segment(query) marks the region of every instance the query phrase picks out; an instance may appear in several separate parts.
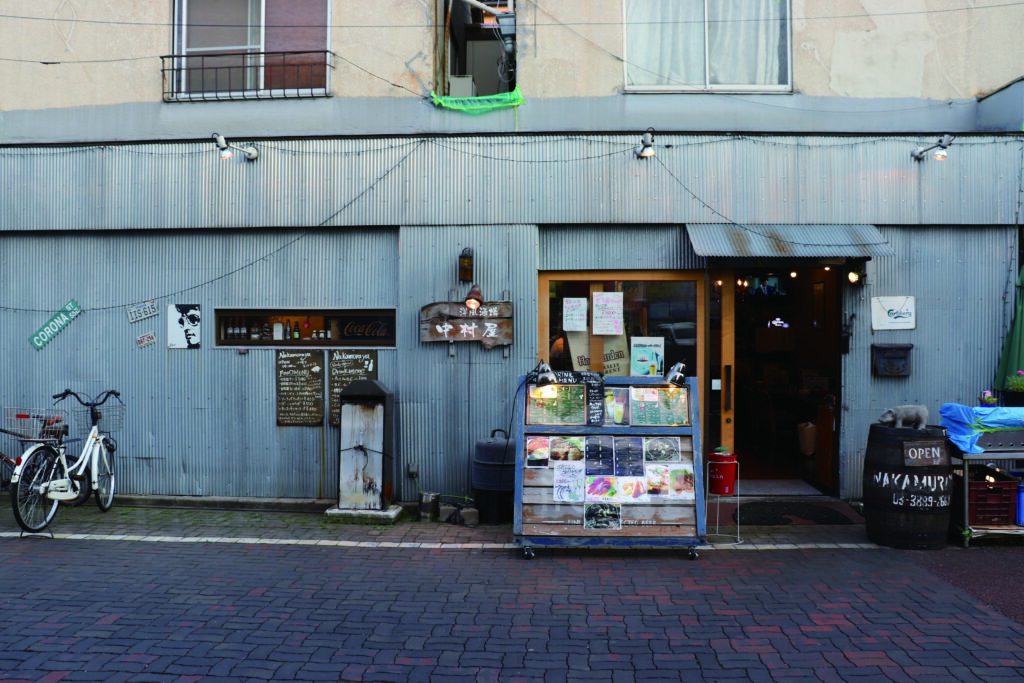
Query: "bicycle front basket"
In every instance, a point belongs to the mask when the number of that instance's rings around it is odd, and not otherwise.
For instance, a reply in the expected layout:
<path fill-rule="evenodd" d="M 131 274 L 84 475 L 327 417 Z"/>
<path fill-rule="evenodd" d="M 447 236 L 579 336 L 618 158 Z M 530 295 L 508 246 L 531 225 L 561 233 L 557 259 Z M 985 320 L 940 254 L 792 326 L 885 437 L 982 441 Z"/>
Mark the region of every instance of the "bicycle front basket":
<path fill-rule="evenodd" d="M 60 435 L 67 434 L 64 428 L 68 423 L 67 411 L 51 409 L 32 409 L 4 407 L 4 429 L 9 432 L 17 438 L 25 440 L 42 440 L 53 439 Z"/>
<path fill-rule="evenodd" d="M 97 427 L 100 432 L 107 433 L 119 431 L 123 428 L 123 424 L 126 405 L 117 403 L 107 404 L 96 407 L 98 418 Z M 81 429 L 90 430 L 92 425 L 89 407 L 77 407 L 73 411 L 76 422 Z"/>

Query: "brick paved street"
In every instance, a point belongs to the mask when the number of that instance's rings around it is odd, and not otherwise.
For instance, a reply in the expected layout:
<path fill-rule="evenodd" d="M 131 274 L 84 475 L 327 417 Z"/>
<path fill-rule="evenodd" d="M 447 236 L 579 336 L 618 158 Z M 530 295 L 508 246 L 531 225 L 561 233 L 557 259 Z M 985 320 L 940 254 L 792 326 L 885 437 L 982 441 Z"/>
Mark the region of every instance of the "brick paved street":
<path fill-rule="evenodd" d="M 908 559 L 914 554 L 861 544 L 850 547 L 753 548 L 708 548 L 696 562 L 679 552 L 574 550 L 545 551 L 528 561 L 509 546 L 509 527 L 464 528 L 417 522 L 390 528 L 331 524 L 314 515 L 243 512 L 114 509 L 105 516 L 89 506 L 60 510 L 53 538 L 0 536 L 0 560 L 5 578 L 3 637 L 8 644 L 0 658 L 0 680 L 229 681 L 252 680 L 618 682 L 752 680 L 1015 680 L 1024 676 L 1024 628 Z M 863 532 L 863 528 L 780 529 L 780 533 L 811 536 Z M 12 533 L 16 527 L 6 510 L 0 518 Z"/>

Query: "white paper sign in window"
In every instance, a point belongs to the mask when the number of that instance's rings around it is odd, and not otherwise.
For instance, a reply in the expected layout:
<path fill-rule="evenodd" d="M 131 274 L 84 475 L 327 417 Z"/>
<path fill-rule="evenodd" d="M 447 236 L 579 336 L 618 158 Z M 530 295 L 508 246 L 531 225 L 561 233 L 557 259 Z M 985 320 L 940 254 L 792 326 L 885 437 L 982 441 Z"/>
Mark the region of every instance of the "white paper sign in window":
<path fill-rule="evenodd" d="M 587 331 L 587 298 L 570 298 L 568 297 L 563 299 L 563 322 L 562 326 L 564 331 Z"/>
<path fill-rule="evenodd" d="M 623 292 L 594 292 L 593 321 L 593 335 L 620 335 L 624 333 L 623 324 Z"/>

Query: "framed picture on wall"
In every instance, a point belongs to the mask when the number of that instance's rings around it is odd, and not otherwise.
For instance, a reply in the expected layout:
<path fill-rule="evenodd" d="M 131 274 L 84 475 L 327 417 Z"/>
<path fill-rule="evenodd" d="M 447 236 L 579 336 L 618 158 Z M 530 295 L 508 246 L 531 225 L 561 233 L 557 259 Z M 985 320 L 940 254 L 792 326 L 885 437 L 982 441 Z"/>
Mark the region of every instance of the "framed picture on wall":
<path fill-rule="evenodd" d="M 201 310 L 199 304 L 169 304 L 168 309 L 168 348 L 200 349 L 201 333 Z"/>

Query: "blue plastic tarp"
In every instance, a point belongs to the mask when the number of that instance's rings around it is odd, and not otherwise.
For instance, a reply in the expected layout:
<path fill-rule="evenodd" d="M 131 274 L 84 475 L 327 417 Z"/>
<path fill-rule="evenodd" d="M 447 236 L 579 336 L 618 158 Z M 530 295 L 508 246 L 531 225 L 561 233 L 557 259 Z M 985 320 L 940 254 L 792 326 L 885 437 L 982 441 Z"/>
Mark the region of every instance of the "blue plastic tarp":
<path fill-rule="evenodd" d="M 964 453 L 984 453 L 984 449 L 976 444 L 982 434 L 1006 430 L 1024 430 L 1024 409 L 993 406 L 984 406 L 974 407 L 951 403 L 942 405 L 939 411 L 942 418 L 939 424 L 947 429 L 948 438 Z"/>

